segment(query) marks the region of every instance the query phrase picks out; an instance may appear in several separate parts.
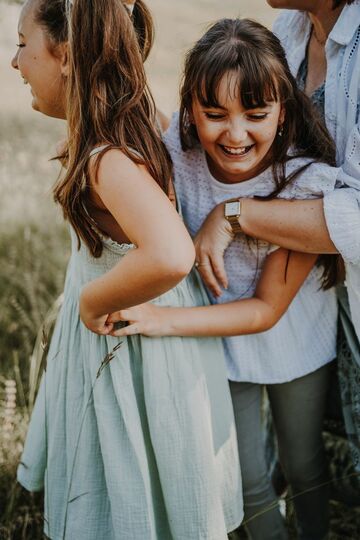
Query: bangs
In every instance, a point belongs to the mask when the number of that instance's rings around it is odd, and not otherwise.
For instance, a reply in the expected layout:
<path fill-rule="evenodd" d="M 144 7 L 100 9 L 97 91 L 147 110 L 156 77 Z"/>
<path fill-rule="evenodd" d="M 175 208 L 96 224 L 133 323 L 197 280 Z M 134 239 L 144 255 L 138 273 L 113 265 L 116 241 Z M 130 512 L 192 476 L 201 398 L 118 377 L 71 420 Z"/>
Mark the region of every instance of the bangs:
<path fill-rule="evenodd" d="M 217 51 L 211 48 L 203 59 L 201 67 L 198 71 L 193 86 L 193 94 L 198 100 L 202 106 L 212 108 L 222 108 L 224 104 L 219 102 L 219 87 L 224 77 L 228 78 L 227 94 L 233 98 L 238 96 L 244 109 L 252 109 L 265 107 L 268 102 L 279 101 L 279 91 L 275 82 L 276 68 L 273 62 L 258 50 L 241 41 L 237 41 L 236 46 L 230 41 L 227 46 L 217 47 Z M 236 85 L 233 78 L 228 77 L 230 73 L 236 74 Z"/>

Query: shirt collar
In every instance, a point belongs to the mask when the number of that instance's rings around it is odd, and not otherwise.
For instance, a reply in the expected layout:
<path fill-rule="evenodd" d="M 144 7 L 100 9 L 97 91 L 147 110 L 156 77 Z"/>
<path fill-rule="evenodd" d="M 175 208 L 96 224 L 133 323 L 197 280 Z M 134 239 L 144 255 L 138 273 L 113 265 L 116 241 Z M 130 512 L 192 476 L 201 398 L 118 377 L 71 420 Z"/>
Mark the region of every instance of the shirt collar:
<path fill-rule="evenodd" d="M 345 46 L 349 44 L 353 38 L 355 32 L 360 25 L 360 0 L 355 0 L 353 4 L 349 5 L 345 5 L 338 19 L 328 38 L 336 42 L 341 45 Z"/>

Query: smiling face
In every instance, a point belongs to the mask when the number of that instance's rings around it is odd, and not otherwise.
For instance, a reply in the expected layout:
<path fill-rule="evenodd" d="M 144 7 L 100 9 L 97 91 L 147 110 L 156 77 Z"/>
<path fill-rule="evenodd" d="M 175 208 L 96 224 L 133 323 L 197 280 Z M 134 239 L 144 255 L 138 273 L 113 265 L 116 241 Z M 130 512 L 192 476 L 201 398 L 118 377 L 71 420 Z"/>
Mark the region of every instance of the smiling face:
<path fill-rule="evenodd" d="M 266 102 L 264 106 L 246 109 L 241 103 L 237 72 L 228 72 L 222 78 L 218 88 L 218 107 L 208 107 L 201 103 L 198 99 L 194 99 L 192 109 L 191 120 L 195 124 L 199 140 L 206 153 L 210 171 L 217 180 L 226 183 L 236 183 L 251 179 L 257 175 L 271 164 L 271 149 L 279 128 L 284 120 L 284 113 L 280 103 L 274 101 Z"/>
<path fill-rule="evenodd" d="M 28 0 L 22 10 L 19 21 L 18 30 L 19 37 L 18 50 L 11 62 L 13 68 L 18 69 L 25 83 L 30 85 L 32 97 L 32 107 L 46 115 L 58 118 L 65 118 L 65 82 L 64 77 L 66 69 L 64 58 L 64 47 L 59 46 L 50 48 L 49 40 L 42 26 L 35 21 L 35 15 L 37 0 Z"/>

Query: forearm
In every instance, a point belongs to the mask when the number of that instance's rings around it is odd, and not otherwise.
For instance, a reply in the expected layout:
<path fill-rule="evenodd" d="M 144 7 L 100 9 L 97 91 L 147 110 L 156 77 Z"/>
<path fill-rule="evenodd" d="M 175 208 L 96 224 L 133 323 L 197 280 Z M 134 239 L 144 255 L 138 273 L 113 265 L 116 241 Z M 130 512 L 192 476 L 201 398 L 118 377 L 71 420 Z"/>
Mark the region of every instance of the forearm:
<path fill-rule="evenodd" d="M 167 330 L 163 335 L 178 336 L 195 336 L 200 337 L 213 336 L 224 337 L 237 335 L 257 333 L 269 329 L 276 321 L 276 315 L 269 305 L 260 299 L 254 298 L 249 298 L 236 301 L 231 303 L 189 308 L 159 308 Z"/>
<path fill-rule="evenodd" d="M 164 257 L 150 253 L 142 253 L 137 248 L 129 253 L 110 271 L 87 284 L 82 291 L 82 300 L 88 310 L 96 316 L 102 315 L 146 302 L 155 298 L 172 288 L 184 278 L 191 269 L 190 259 L 182 264 L 175 264 L 171 267 L 170 261 Z"/>
<path fill-rule="evenodd" d="M 268 201 L 263 201 L 252 199 L 242 199 L 240 223 L 244 233 L 252 237 L 258 238 L 291 250 L 309 253 L 337 253 L 337 249 L 330 238 L 325 219 L 322 199 L 302 200 L 283 200 L 279 199 Z"/>

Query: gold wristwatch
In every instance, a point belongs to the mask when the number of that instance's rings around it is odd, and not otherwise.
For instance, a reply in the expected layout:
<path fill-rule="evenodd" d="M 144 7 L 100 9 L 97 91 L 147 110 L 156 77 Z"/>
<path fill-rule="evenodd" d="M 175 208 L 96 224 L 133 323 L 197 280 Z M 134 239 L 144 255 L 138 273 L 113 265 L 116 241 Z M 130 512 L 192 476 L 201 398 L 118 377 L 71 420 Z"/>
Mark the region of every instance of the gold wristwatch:
<path fill-rule="evenodd" d="M 240 225 L 238 220 L 241 214 L 241 203 L 240 199 L 234 199 L 225 203 L 224 208 L 224 215 L 227 220 L 230 224 L 232 231 L 235 235 L 241 233 L 242 233 L 242 229 Z"/>

